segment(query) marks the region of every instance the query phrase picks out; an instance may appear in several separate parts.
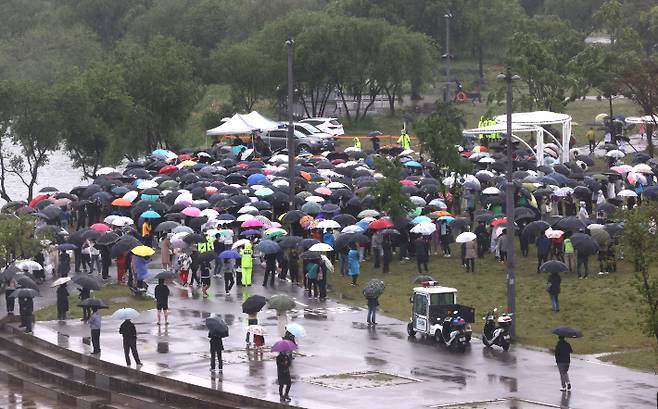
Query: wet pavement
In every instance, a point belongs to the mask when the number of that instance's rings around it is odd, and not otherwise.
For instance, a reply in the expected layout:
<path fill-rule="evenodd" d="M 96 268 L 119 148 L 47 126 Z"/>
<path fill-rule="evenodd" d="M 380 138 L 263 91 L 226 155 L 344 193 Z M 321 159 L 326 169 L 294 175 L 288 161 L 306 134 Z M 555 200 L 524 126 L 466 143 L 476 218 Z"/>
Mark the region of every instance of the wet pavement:
<path fill-rule="evenodd" d="M 0 382 L 0 408 L 7 409 L 74 409 L 74 407 L 62 404 L 61 402 L 54 401 L 37 395 L 32 392 L 27 392 L 6 383 Z"/>
<path fill-rule="evenodd" d="M 571 377 L 574 390 L 569 394 L 559 392 L 559 376 L 551 353 L 513 346 L 509 352 L 485 348 L 476 338 L 465 354 L 451 352 L 431 341 L 408 338 L 405 331 L 405 322 L 379 315 L 376 328 L 365 325 L 366 310 L 329 301 L 323 302 L 305 297 L 301 289 L 278 281 L 274 290 L 257 285 L 235 291 L 229 296 L 223 295 L 223 281 L 214 278 L 209 299 L 202 299 L 200 290 L 172 286 L 170 325 L 156 326 L 156 310 L 145 311 L 135 322 L 139 334 L 138 349 L 144 365 L 141 370 L 212 388 L 278 401 L 274 355 L 265 351 L 261 354 L 245 347 L 246 316 L 241 313 L 241 302 L 252 294 L 271 295 L 277 293 L 289 294 L 298 300 L 299 307 L 288 314 L 289 322 L 301 323 L 308 332 L 307 337 L 298 340 L 300 347 L 292 368 L 293 384 L 291 395 L 294 404 L 310 408 L 362 408 L 371 405 L 394 408 L 444 407 L 500 408 L 570 407 L 578 408 L 655 408 L 658 376 L 606 364 L 589 357 L 572 357 Z M 35 325 L 35 335 L 81 353 L 89 353 L 88 328 L 79 321 L 45 322 Z M 222 316 L 230 328 L 230 336 L 225 339 L 224 375 L 210 376 L 208 359 L 209 348 L 204 319 L 212 314 Z M 125 365 L 118 328 L 120 322 L 104 319 L 101 340 L 101 359 Z M 259 313 L 260 324 L 267 329 L 266 346 L 278 340 L 277 318 L 273 310 Z"/>

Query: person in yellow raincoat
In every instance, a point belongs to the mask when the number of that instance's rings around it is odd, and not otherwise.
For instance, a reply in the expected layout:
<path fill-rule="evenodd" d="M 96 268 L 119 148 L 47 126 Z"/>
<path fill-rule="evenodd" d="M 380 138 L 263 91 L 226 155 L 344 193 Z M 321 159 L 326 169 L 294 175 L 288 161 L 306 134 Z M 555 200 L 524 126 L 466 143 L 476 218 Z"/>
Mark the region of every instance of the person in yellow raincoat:
<path fill-rule="evenodd" d="M 397 143 L 401 145 L 401 146 L 404 150 L 408 150 L 411 149 L 411 141 L 409 136 L 406 131 L 405 129 L 401 130 L 401 134 L 397 141 Z"/>
<path fill-rule="evenodd" d="M 358 136 L 353 138 L 354 145 L 353 145 L 355 149 L 361 150 L 361 142 Z"/>
<path fill-rule="evenodd" d="M 253 251 L 251 242 L 249 242 L 244 245 L 240 252 L 241 258 L 242 282 L 242 286 L 251 286 L 252 280 L 253 255 Z"/>

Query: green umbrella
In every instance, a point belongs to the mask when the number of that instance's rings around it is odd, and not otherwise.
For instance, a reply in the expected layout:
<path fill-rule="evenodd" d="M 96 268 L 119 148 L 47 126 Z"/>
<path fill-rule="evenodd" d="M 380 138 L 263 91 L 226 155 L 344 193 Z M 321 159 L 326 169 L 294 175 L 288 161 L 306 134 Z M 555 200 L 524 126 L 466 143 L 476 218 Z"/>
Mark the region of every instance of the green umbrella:
<path fill-rule="evenodd" d="M 366 298 L 376 298 L 382 295 L 384 291 L 385 287 L 385 283 L 381 280 L 377 279 L 372 279 L 366 282 L 363 293 Z"/>
<path fill-rule="evenodd" d="M 294 299 L 287 295 L 283 294 L 278 294 L 269 298 L 268 302 L 269 308 L 274 309 L 280 312 L 291 310 L 296 307 L 296 303 Z"/>
<path fill-rule="evenodd" d="M 169 189 L 178 187 L 178 182 L 174 180 L 166 180 L 159 184 L 159 187 L 165 189 Z"/>
<path fill-rule="evenodd" d="M 610 234 L 605 230 L 603 229 L 591 229 L 590 232 L 591 237 L 602 247 L 606 246 L 610 242 L 611 238 Z"/>

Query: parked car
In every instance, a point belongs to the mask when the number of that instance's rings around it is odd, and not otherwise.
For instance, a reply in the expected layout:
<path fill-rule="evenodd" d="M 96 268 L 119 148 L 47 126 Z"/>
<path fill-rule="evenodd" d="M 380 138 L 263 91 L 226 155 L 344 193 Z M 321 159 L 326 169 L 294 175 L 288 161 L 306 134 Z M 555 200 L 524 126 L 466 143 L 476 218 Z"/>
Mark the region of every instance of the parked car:
<path fill-rule="evenodd" d="M 310 135 L 308 136 L 299 131 L 294 130 L 296 152 L 307 151 L 311 153 L 320 153 L 329 150 L 329 151 L 334 150 L 335 146 L 334 140 L 331 138 L 326 138 Z M 275 151 L 287 148 L 287 129 L 278 129 L 268 131 L 261 135 L 264 142 L 269 145 L 271 150 Z"/>
<path fill-rule="evenodd" d="M 295 130 L 300 132 L 307 136 L 314 136 L 326 139 L 332 139 L 335 143 L 335 138 L 333 134 L 325 132 L 314 126 L 308 123 L 302 122 L 294 122 L 293 125 Z"/>
<path fill-rule="evenodd" d="M 342 123 L 338 122 L 337 118 L 308 118 L 299 122 L 311 124 L 320 130 L 324 132 L 329 133 L 335 136 L 345 135 L 344 129 Z"/>

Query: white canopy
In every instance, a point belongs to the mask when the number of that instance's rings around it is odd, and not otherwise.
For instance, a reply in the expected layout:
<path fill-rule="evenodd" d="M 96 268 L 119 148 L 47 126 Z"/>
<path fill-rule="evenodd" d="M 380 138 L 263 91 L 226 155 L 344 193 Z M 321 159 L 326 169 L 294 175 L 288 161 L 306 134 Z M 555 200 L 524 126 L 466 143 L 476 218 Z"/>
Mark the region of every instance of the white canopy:
<path fill-rule="evenodd" d="M 236 114 L 223 124 L 206 132 L 207 136 L 230 135 L 249 133 L 256 131 L 264 131 L 278 128 L 279 124 L 276 122 L 266 118 L 255 111 L 253 111 L 247 115 L 241 114 Z"/>
<path fill-rule="evenodd" d="M 650 123 L 654 124 L 658 123 L 658 117 L 651 115 L 646 115 L 648 116 L 636 117 L 629 117 L 625 118 L 625 122 L 628 124 L 645 124 Z"/>
<path fill-rule="evenodd" d="M 512 122 L 517 124 L 534 125 L 541 125 L 558 124 L 566 122 L 572 119 L 568 114 L 556 113 L 548 111 L 536 111 L 532 112 L 512 113 Z M 505 123 L 507 120 L 506 115 L 501 115 L 494 118 L 498 122 Z"/>
<path fill-rule="evenodd" d="M 468 129 L 463 131 L 464 134 L 477 135 L 483 134 L 502 133 L 507 133 L 507 127 L 506 123 L 497 123 L 495 124 L 479 128 Z M 513 122 L 512 127 L 512 132 L 534 132 L 538 130 L 538 127 L 518 124 Z"/>

